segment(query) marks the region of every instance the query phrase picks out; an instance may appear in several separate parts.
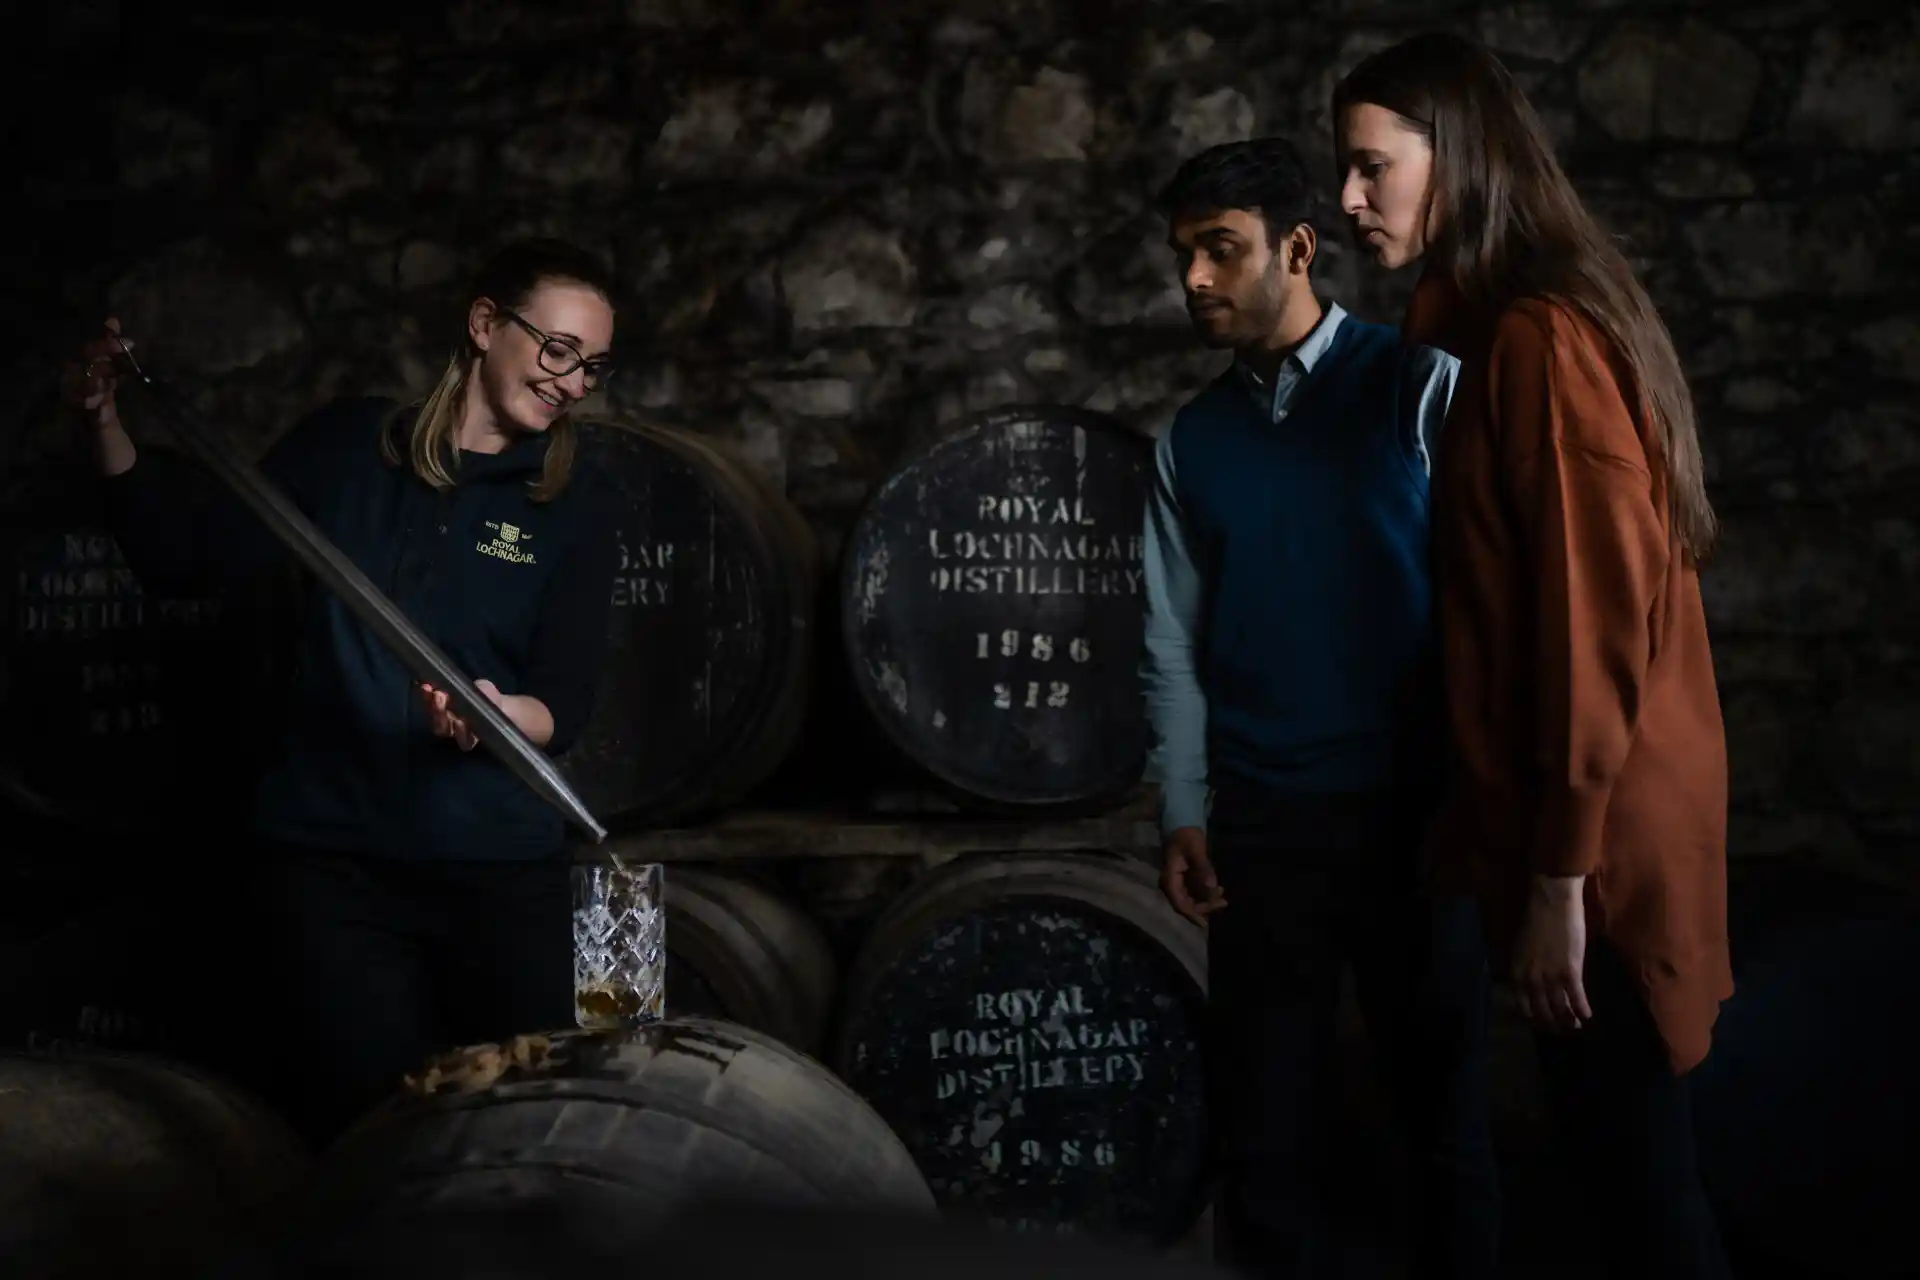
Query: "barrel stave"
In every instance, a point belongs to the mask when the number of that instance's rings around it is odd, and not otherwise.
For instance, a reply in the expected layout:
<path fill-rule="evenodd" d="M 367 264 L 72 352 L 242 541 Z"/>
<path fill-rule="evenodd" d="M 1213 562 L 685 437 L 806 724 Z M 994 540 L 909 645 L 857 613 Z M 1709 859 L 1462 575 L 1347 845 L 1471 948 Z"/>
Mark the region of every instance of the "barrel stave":
<path fill-rule="evenodd" d="M 405 1090 L 363 1119 L 328 1152 L 304 1229 L 310 1237 L 340 1238 L 382 1221 L 422 1221 L 504 1202 L 563 1207 L 585 1195 L 632 1221 L 660 1223 L 699 1199 L 732 1199 L 808 1205 L 851 1204 L 904 1213 L 931 1213 L 934 1205 L 910 1156 L 870 1108 L 819 1064 L 776 1040 L 735 1024 L 700 1018 L 673 1018 L 628 1032 L 522 1036 L 505 1045 L 474 1046 L 440 1057 L 410 1079 Z"/>
<path fill-rule="evenodd" d="M 667 931 L 675 949 L 667 971 L 669 1011 L 703 1013 L 736 1021 L 808 1052 L 817 1048 L 830 1014 L 836 979 L 834 958 L 821 929 L 796 906 L 747 879 L 706 868 L 678 864 L 666 876 Z M 689 992 L 696 1005 L 675 1005 L 675 992 Z"/>
<path fill-rule="evenodd" d="M 299 1188 L 307 1170 L 308 1154 L 290 1127 L 250 1095 L 211 1075 L 159 1056 L 85 1051 L 51 1056 L 0 1053 L 0 1256 L 20 1274 L 102 1278 L 141 1274 L 194 1274 L 243 1245 L 260 1223 L 279 1213 Z"/>

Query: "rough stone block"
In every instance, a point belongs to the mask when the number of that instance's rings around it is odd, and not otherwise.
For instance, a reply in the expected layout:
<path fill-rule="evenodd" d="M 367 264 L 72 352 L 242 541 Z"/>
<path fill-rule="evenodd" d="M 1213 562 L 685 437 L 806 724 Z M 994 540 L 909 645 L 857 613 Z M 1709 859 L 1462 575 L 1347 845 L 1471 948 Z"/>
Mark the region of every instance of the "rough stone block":
<path fill-rule="evenodd" d="M 121 182 L 135 191 L 181 186 L 204 190 L 214 171 L 215 141 L 213 129 L 197 115 L 139 94 L 129 94 L 118 102 L 115 144 Z"/>
<path fill-rule="evenodd" d="M 480 139 L 472 135 L 461 135 L 428 143 L 407 157 L 396 176 L 404 186 L 418 193 L 470 194 L 478 188 L 482 154 Z"/>
<path fill-rule="evenodd" d="M 645 30 L 661 29 L 668 30 L 686 29 L 703 30 L 721 26 L 735 26 L 745 17 L 745 0 L 627 0 L 626 15 L 629 22 Z"/>
<path fill-rule="evenodd" d="M 1912 402 L 1892 402 L 1834 409 L 1825 414 L 1810 443 L 1807 460 L 1813 471 L 1850 480 L 1849 489 L 1871 489 L 1920 479 L 1920 431 Z"/>
<path fill-rule="evenodd" d="M 1916 799 L 1915 784 L 1920 778 L 1920 680 L 1890 681 L 1880 687 L 1852 689 L 1823 717 L 1819 740 L 1826 781 L 1851 813 L 1912 812 Z"/>
<path fill-rule="evenodd" d="M 654 358 L 626 363 L 606 392 L 606 401 L 616 414 L 645 414 L 690 402 L 692 397 L 679 366 L 670 359 Z"/>
<path fill-rule="evenodd" d="M 805 334 L 842 329 L 912 325 L 918 311 L 917 270 L 898 232 L 846 217 L 814 229 L 780 261 L 779 277 L 795 332 Z"/>
<path fill-rule="evenodd" d="M 1871 321 L 1848 335 L 1848 342 L 1869 354 L 1877 372 L 1883 375 L 1908 381 L 1920 381 L 1920 315 L 1909 314 L 1889 316 Z"/>
<path fill-rule="evenodd" d="M 328 118 L 315 114 L 292 115 L 273 128 L 260 154 L 255 184 L 268 203 L 291 212 L 310 216 L 377 185 L 378 177 L 355 140 Z"/>
<path fill-rule="evenodd" d="M 781 101 L 771 80 L 731 80 L 696 86 L 661 127 L 645 157 L 648 175 L 713 178 L 758 177 L 802 171 L 828 140 L 836 117 L 832 104 L 824 100 Z"/>
<path fill-rule="evenodd" d="M 634 140 L 632 129 L 621 122 L 585 114 L 569 113 L 546 117 L 527 123 L 509 135 L 501 149 L 502 167 L 513 177 L 560 187 L 619 186 L 628 181 Z"/>
<path fill-rule="evenodd" d="M 1254 105 L 1243 93 L 1231 86 L 1198 93 L 1182 93 L 1176 96 L 1167 124 L 1170 145 L 1175 156 L 1182 159 L 1218 144 L 1242 140 L 1255 135 L 1256 117 Z"/>
<path fill-rule="evenodd" d="M 1222 53 L 1220 44 L 1209 32 L 1190 26 L 1174 31 L 1141 30 L 1134 33 L 1124 59 L 1127 77 L 1132 80 L 1189 75 L 1202 70 Z"/>
<path fill-rule="evenodd" d="M 428 240 L 415 240 L 407 242 L 399 253 L 396 266 L 396 285 L 403 290 L 432 288 L 450 282 L 459 274 L 464 264 L 464 257 L 451 246 Z"/>
<path fill-rule="evenodd" d="M 991 127 L 983 132 L 979 152 L 988 160 L 1015 164 L 1038 161 L 1085 161 L 1088 157 L 1088 148 L 1093 139 L 1097 116 L 1090 94 L 1090 83 L 1084 75 L 1048 66 L 1040 67 L 1031 80 L 1008 87 L 993 113 Z"/>
<path fill-rule="evenodd" d="M 1706 476 L 1711 492 L 1751 493 L 1797 476 L 1800 467 L 1794 434 L 1777 424 L 1702 412 L 1699 428 L 1706 467 Z"/>
<path fill-rule="evenodd" d="M 931 249 L 928 284 L 938 281 L 969 289 L 994 282 L 1047 277 L 1076 256 L 1076 245 L 1095 225 L 1096 217 L 1107 212 L 1105 200 L 1082 200 L 1054 183 L 1037 182 L 1027 176 L 1005 175 L 978 189 L 929 197 L 927 216 Z"/>
<path fill-rule="evenodd" d="M 110 305 L 127 335 L 139 341 L 158 372 L 209 375 L 247 369 L 302 342 L 307 334 L 289 299 L 271 282 L 272 276 L 238 260 L 207 237 L 177 244 L 136 265 L 109 288 Z"/>
<path fill-rule="evenodd" d="M 804 417 L 843 418 L 853 415 L 856 405 L 856 392 L 852 382 L 843 378 L 797 378 L 756 382 L 752 390 L 779 413 Z"/>
<path fill-rule="evenodd" d="M 1068 304 L 1083 322 L 1097 326 L 1123 326 L 1186 327 L 1191 324 L 1185 308 L 1185 294 L 1174 258 L 1166 246 L 1166 228 L 1158 217 L 1144 216 L 1128 225 L 1132 234 L 1115 234 L 1090 247 L 1084 259 L 1071 272 L 1067 287 Z"/>
<path fill-rule="evenodd" d="M 1729 372 L 1751 370 L 1774 374 L 1803 365 L 1818 367 L 1830 360 L 1837 348 L 1838 335 L 1821 327 L 1804 324 L 1804 316 L 1792 310 L 1764 309 L 1754 306 L 1726 306 L 1709 309 L 1704 315 L 1704 340 L 1683 350 L 1683 358 L 1689 377 L 1709 377 Z"/>
<path fill-rule="evenodd" d="M 1767 809 L 1730 812 L 1728 827 L 1728 859 L 1807 856 L 1844 863 L 1855 863 L 1862 855 L 1862 844 L 1855 826 L 1845 815 L 1795 802 L 1792 796 L 1775 796 Z"/>
<path fill-rule="evenodd" d="M 1894 14 L 1890 5 L 1882 22 L 1848 27 L 1827 26 L 1814 33 L 1802 81 L 1789 120 L 1789 134 L 1798 139 L 1849 148 L 1885 151 L 1903 150 L 1920 146 L 1920 13 L 1909 6 L 1904 14 Z"/>
<path fill-rule="evenodd" d="M 1648 169 L 1648 180 L 1659 195 L 1680 200 L 1693 200 L 1749 196 L 1757 191 L 1756 182 L 1747 167 L 1735 156 L 1703 151 L 1661 152 L 1653 157 Z"/>
<path fill-rule="evenodd" d="M 1729 407 L 1744 413 L 1757 414 L 1768 414 L 1800 404 L 1803 398 L 1796 388 L 1776 378 L 1759 376 L 1733 378 L 1727 385 L 1724 394 L 1725 402 Z"/>
<path fill-rule="evenodd" d="M 1645 141 L 1657 138 L 1699 142 L 1729 142 L 1743 134 L 1761 84 L 1762 68 L 1759 57 L 1737 39 L 1691 18 L 1672 25 L 1630 20 L 1617 27 L 1584 62 L 1577 75 L 1579 99 L 1589 114 L 1611 135 L 1624 141 Z"/>
<path fill-rule="evenodd" d="M 1722 684 L 1721 697 L 1728 755 L 1730 802 L 1735 805 L 1767 805 L 1789 790 L 1792 781 L 1798 736 L 1795 728 L 1806 717 L 1805 698 L 1774 688 L 1743 689 Z"/>
<path fill-rule="evenodd" d="M 1815 638 L 1747 632 L 1722 634 L 1717 631 L 1711 640 L 1716 681 L 1723 692 L 1743 688 L 1754 691 L 1761 685 L 1777 691 L 1797 687 L 1802 690 L 1815 689 L 1827 679 L 1827 672 L 1836 665 L 1835 653 Z"/>
<path fill-rule="evenodd" d="M 811 206 L 802 200 L 764 198 L 718 201 L 702 199 L 645 201 L 632 208 L 630 221 L 616 228 L 615 269 L 634 307 L 633 326 L 672 341 L 706 329 L 719 312 L 729 325 L 771 337 L 778 325 L 781 308 L 777 278 L 770 268 L 778 249 L 802 226 Z"/>
<path fill-rule="evenodd" d="M 1479 35 L 1489 48 L 1502 56 L 1511 54 L 1557 63 L 1567 62 L 1585 45 L 1591 30 L 1591 22 L 1583 16 L 1569 14 L 1564 4 L 1524 3 L 1483 10 L 1478 19 Z"/>
<path fill-rule="evenodd" d="M 1701 274 L 1714 297 L 1738 299 L 1768 298 L 1799 293 L 1830 296 L 1857 296 L 1888 290 L 1899 278 L 1889 273 L 1883 251 L 1890 232 L 1864 201 L 1851 197 L 1835 197 L 1802 205 L 1758 200 L 1709 209 L 1691 220 L 1685 230 Z"/>
<path fill-rule="evenodd" d="M 1722 535 L 1713 560 L 1701 580 L 1710 622 L 1718 630 L 1814 634 L 1849 631 L 1866 626 L 1875 608 L 1882 577 L 1864 530 L 1817 509 L 1722 510 Z"/>
<path fill-rule="evenodd" d="M 1030 375 L 1039 376 L 1069 372 L 1073 367 L 1073 356 L 1067 351 L 1053 347 L 1040 347 L 1029 350 L 1023 358 L 1022 365 Z"/>
<path fill-rule="evenodd" d="M 1054 332 L 1059 326 L 1059 319 L 1042 291 L 1028 282 L 994 287 L 967 302 L 964 316 L 968 324 L 996 341 L 1007 336 L 1025 337 Z"/>

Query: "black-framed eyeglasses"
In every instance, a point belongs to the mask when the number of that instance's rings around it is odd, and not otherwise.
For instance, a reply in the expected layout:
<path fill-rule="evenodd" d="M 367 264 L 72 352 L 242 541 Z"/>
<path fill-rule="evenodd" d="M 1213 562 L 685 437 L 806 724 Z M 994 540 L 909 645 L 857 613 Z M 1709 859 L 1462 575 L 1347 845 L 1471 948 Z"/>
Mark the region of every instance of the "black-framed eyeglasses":
<path fill-rule="evenodd" d="M 513 310 L 499 307 L 499 312 L 521 327 L 539 343 L 538 360 L 543 370 L 557 377 L 566 377 L 578 369 L 586 370 L 585 384 L 590 391 L 606 384 L 616 374 L 617 366 L 610 356 L 599 356 L 590 360 L 582 356 L 577 347 L 568 340 L 545 333 Z"/>

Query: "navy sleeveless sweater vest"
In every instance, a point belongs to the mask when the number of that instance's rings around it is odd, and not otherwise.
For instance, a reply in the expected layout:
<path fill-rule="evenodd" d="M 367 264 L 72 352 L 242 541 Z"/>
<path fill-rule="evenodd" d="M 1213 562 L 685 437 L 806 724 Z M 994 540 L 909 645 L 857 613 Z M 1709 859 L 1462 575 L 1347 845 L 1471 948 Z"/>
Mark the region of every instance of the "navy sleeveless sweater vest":
<path fill-rule="evenodd" d="M 1230 372 L 1184 409 L 1173 426 L 1174 481 L 1206 585 L 1198 673 L 1207 703 L 1209 773 L 1216 786 L 1225 774 L 1289 792 L 1370 792 L 1428 783 L 1435 768 L 1431 747 L 1438 709 L 1428 546 L 1428 481 L 1417 438 L 1416 391 L 1407 374 L 1408 351 L 1393 328 L 1348 318 L 1298 390 L 1284 420 L 1272 423 Z"/>

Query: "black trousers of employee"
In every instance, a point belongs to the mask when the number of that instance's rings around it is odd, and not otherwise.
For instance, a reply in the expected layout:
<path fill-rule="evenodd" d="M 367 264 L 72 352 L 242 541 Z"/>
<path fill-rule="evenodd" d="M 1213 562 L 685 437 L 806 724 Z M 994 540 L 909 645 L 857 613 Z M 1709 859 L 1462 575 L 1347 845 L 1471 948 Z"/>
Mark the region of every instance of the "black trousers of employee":
<path fill-rule="evenodd" d="M 1581 1186 L 1584 1227 L 1569 1245 L 1572 1252 L 1609 1263 L 1610 1274 L 1628 1280 L 1724 1280 L 1729 1274 L 1714 1215 L 1705 1194 L 1696 1153 L 1688 1077 L 1673 1073 L 1649 1010 L 1618 952 L 1602 939 L 1589 937 L 1582 981 L 1594 1018 L 1577 1032 L 1535 1034 L 1543 1081 L 1563 1157 Z"/>
<path fill-rule="evenodd" d="M 573 1026 L 570 886 L 567 862 L 408 862 L 274 844 L 265 850 L 250 887 L 258 988 L 247 999 L 257 1016 L 245 1030 L 250 1043 L 235 1068 L 317 1147 L 327 1144 L 359 1116 L 396 1091 L 402 1077 L 445 1049 Z"/>
<path fill-rule="evenodd" d="M 1432 897 L 1422 890 L 1418 854 L 1426 807 L 1392 795 L 1284 795 L 1229 779 L 1218 784 L 1209 822 L 1209 851 L 1229 905 L 1209 920 L 1208 1074 L 1220 1180 L 1217 1204 L 1233 1266 L 1256 1276 L 1316 1279 L 1337 1274 L 1321 1187 L 1331 1133 L 1326 1121 L 1336 1095 L 1333 1057 L 1340 976 L 1349 961 L 1368 1034 L 1387 1073 L 1415 1174 L 1414 1276 L 1490 1277 L 1498 1258 L 1500 1195 L 1488 1120 L 1486 1047 L 1491 992 L 1477 912 L 1467 899 Z"/>

